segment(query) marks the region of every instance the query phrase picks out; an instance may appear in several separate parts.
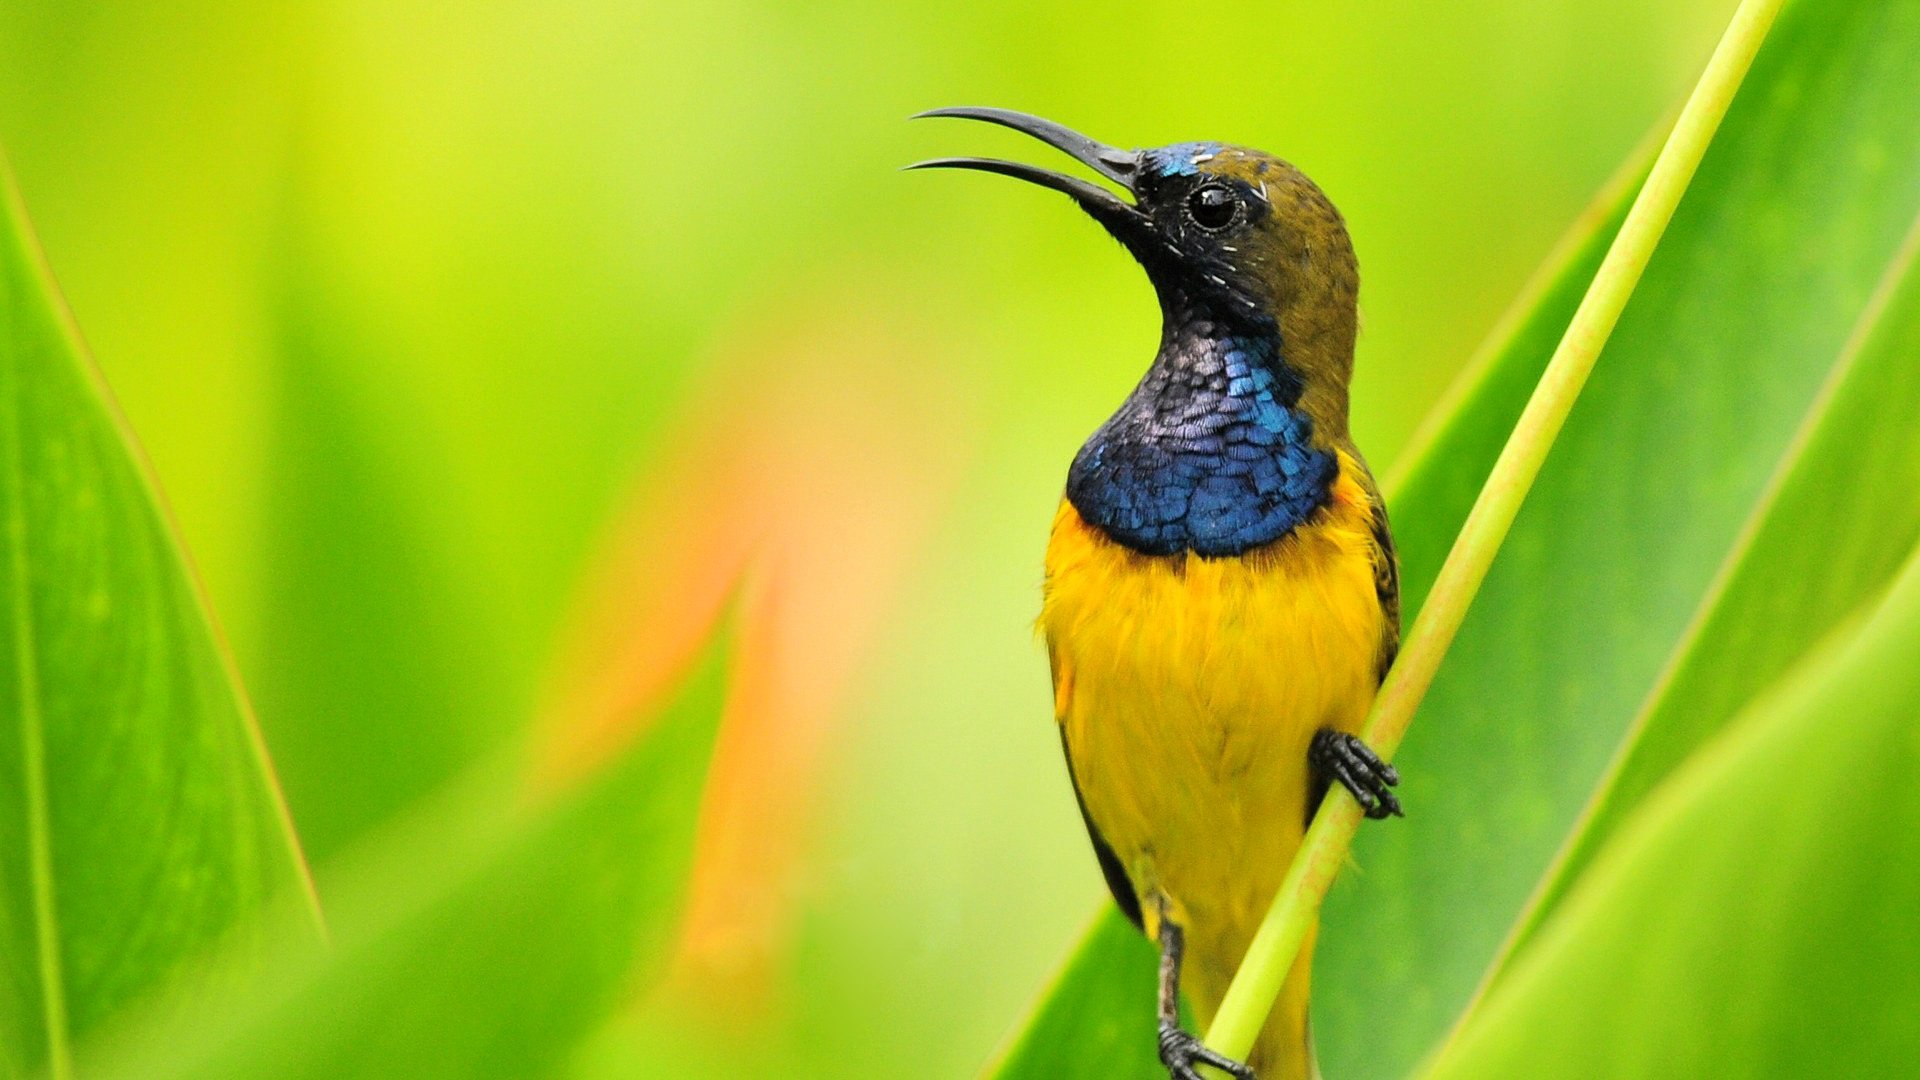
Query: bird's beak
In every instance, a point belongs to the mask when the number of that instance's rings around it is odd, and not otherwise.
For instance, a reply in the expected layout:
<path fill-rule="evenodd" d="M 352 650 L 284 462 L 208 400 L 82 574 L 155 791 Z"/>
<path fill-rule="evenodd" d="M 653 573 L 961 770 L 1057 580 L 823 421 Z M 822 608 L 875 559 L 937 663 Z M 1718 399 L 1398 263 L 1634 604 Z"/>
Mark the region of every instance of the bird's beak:
<path fill-rule="evenodd" d="M 1025 133 L 1062 151 L 1133 194 L 1140 158 L 1138 153 L 1107 146 L 1053 122 L 1017 111 L 980 107 L 954 107 L 925 111 L 912 118 L 949 117 L 985 121 Z M 1002 174 L 1065 193 L 1124 242 L 1130 241 L 1148 219 L 1143 212 L 1103 187 L 1082 179 L 1029 165 L 990 158 L 952 157 L 919 162 L 906 168 L 963 168 Z"/>

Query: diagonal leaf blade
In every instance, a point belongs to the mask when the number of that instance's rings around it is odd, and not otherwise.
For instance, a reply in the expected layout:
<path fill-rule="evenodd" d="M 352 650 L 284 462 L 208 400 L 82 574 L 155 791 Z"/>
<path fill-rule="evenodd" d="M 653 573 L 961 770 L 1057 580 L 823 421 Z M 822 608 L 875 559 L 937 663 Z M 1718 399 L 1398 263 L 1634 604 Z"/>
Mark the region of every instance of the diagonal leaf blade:
<path fill-rule="evenodd" d="M 1139 987 L 1150 984 L 1158 960 L 1154 949 L 1117 910 L 1104 909 L 1023 1028 L 988 1072 L 999 1077 L 1092 1075 L 1087 1066 L 1098 1062 L 1100 1075 L 1117 1079 L 1159 1080 L 1166 1072 L 1149 1049 L 1155 1018 L 1154 1003 Z"/>
<path fill-rule="evenodd" d="M 1489 980 L 1529 941 L 1598 851 L 1644 797 L 1723 727 L 1747 702 L 1888 583 L 1920 539 L 1920 432 L 1908 419 L 1920 412 L 1920 378 L 1911 361 L 1920 351 L 1920 224 L 1918 219 L 1835 364 L 1832 376 L 1662 677 L 1637 719 L 1619 758 L 1522 919 Z"/>
<path fill-rule="evenodd" d="M 1920 995 L 1920 941 L 1910 932 L 1912 912 L 1920 901 L 1920 834 L 1907 826 L 1920 815 L 1920 791 L 1909 780 L 1920 759 L 1911 726 L 1920 698 L 1920 558 L 1915 558 L 1863 629 L 1812 655 L 1650 796 L 1608 842 L 1529 950 L 1431 1072 L 1436 1077 L 1555 1075 L 1877 1076 L 1920 1055 L 1920 1026 L 1911 1005 Z"/>
<path fill-rule="evenodd" d="M 136 999 L 162 990 L 182 974 L 182 963 L 235 933 L 260 907 L 281 898 L 304 905 L 300 932 L 317 937 L 318 915 L 300 854 L 248 707 L 151 478 L 69 320 L 37 248 L 10 175 L 0 166 L 0 581 L 0 788 L 8 805 L 0 822 L 0 1076 L 71 1075 L 73 1045 Z"/>
<path fill-rule="evenodd" d="M 1354 856 L 1358 867 L 1329 898 L 1316 973 L 1316 1029 L 1329 1075 L 1398 1076 L 1422 1058 L 1458 1013 L 1580 811 L 1714 578 L 1920 207 L 1920 132 L 1902 72 L 1920 63 L 1920 10 L 1910 4 L 1798 5 L 1782 12 L 1512 532 L 1400 756 L 1413 828 L 1364 830 Z M 1832 521 L 1832 529 L 1872 528 L 1872 522 Z"/>
<path fill-rule="evenodd" d="M 290 942 L 262 973 L 195 1014 L 163 1013 L 103 1045 L 95 1075 L 153 1080 L 269 1076 L 285 1080 L 404 1076 L 414 1078 L 514 1078 L 551 1074 L 661 963 L 692 858 L 695 821 L 719 722 L 725 679 L 717 645 L 670 706 L 652 719 L 645 737 L 594 775 L 559 792 L 529 797 L 516 759 L 482 767 L 401 820 L 339 866 L 330 904 L 335 948 L 321 951 Z"/>

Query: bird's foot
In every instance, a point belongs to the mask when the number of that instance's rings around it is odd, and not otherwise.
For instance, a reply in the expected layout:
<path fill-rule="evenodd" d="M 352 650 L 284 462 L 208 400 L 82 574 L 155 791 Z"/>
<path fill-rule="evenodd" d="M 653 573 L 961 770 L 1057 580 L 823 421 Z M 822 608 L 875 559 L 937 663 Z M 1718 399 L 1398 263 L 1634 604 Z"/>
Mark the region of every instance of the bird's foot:
<path fill-rule="evenodd" d="M 1370 819 L 1382 819 L 1391 816 L 1404 816 L 1401 804 L 1392 789 L 1399 781 L 1398 772 L 1355 735 L 1323 728 L 1315 734 L 1309 748 L 1309 764 L 1329 780 L 1337 781 L 1350 792 Z"/>
<path fill-rule="evenodd" d="M 1210 1065 L 1227 1073 L 1239 1080 L 1255 1080 L 1255 1072 L 1248 1066 L 1225 1056 L 1209 1048 L 1196 1036 L 1183 1030 L 1175 1024 L 1162 1021 L 1159 1030 L 1159 1056 L 1173 1080 L 1203 1080 L 1196 1067 L 1201 1064 Z"/>

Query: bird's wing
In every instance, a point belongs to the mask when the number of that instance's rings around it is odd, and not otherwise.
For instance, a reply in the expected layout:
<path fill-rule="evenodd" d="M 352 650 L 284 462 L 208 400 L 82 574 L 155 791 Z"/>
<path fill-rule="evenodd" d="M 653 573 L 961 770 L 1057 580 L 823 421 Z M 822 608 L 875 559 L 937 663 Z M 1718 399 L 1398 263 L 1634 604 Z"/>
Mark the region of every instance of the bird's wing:
<path fill-rule="evenodd" d="M 1065 723 L 1059 723 L 1059 730 L 1070 783 L 1101 872 L 1118 908 L 1136 927 L 1144 930 L 1140 901 L 1121 861 L 1110 844 L 1103 837 L 1088 811 L 1074 768 L 1072 751 Z M 1053 642 L 1048 639 L 1049 660 L 1057 691 L 1061 673 L 1058 654 L 1054 651 Z"/>
<path fill-rule="evenodd" d="M 1357 466 L 1358 477 L 1368 496 L 1371 514 L 1371 548 L 1377 597 L 1384 617 L 1385 626 L 1378 663 L 1378 677 L 1383 679 L 1397 655 L 1401 637 L 1401 612 L 1399 567 L 1384 499 L 1373 476 L 1356 449 L 1350 446 L 1345 448 Z"/>
<path fill-rule="evenodd" d="M 1067 733 L 1065 725 L 1059 725 L 1069 776 L 1097 861 L 1109 890 L 1121 912 L 1138 928 L 1144 930 L 1139 898 L 1120 860 L 1112 848 L 1104 839 L 1089 814 L 1073 768 L 1071 748 L 1067 744 Z"/>

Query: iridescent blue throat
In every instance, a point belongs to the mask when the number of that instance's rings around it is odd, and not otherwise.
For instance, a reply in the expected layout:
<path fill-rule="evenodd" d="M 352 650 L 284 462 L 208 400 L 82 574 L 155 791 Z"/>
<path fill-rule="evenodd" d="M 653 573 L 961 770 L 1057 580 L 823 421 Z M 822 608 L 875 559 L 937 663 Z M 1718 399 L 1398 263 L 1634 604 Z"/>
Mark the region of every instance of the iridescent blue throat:
<path fill-rule="evenodd" d="M 1206 320 L 1196 320 L 1169 334 L 1149 371 L 1121 408 L 1083 445 L 1070 470 L 1066 494 L 1082 517 L 1122 544 L 1147 554 L 1168 555 L 1187 550 L 1209 557 L 1233 556 L 1285 536 L 1326 503 L 1339 466 L 1333 451 L 1312 446 L 1312 421 L 1298 407 L 1300 377 L 1283 362 L 1278 334 L 1222 335 Z"/>

